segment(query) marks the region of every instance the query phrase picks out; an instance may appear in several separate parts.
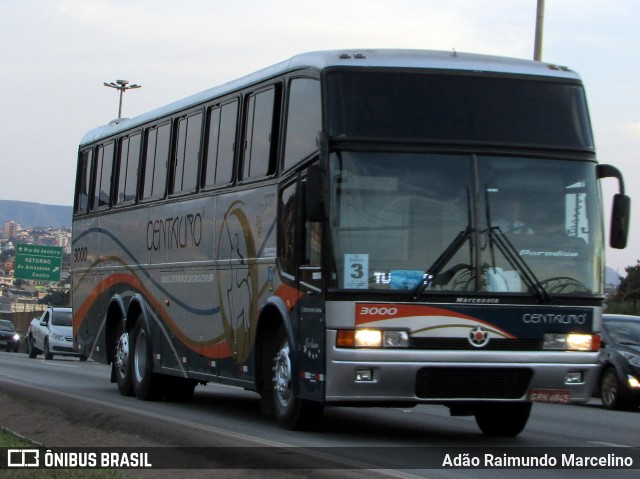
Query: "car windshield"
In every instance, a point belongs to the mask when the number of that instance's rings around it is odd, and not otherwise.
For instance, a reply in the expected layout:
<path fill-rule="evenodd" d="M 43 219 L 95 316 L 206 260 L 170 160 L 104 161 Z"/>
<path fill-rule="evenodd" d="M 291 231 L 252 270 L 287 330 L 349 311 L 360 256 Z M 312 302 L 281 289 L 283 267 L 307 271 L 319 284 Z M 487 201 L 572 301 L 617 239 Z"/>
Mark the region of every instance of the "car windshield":
<path fill-rule="evenodd" d="M 57 311 L 53 313 L 52 325 L 59 326 L 72 326 L 72 312 L 63 312 Z"/>
<path fill-rule="evenodd" d="M 614 343 L 628 345 L 640 345 L 640 321 L 608 319 L 604 321 L 604 327 Z"/>
<path fill-rule="evenodd" d="M 330 220 L 332 261 L 331 286 L 338 289 L 364 289 L 413 290 L 426 284 L 419 294 L 461 291 L 526 294 L 545 296 L 576 294 L 584 295 L 601 294 L 604 240 L 601 225 L 595 169 L 591 162 L 554 160 L 525 157 L 462 154 L 338 151 L 331 154 L 331 192 Z"/>
<path fill-rule="evenodd" d="M 13 332 L 15 331 L 15 327 L 14 326 L 11 322 L 7 321 L 4 321 L 0 322 L 0 330 L 3 331 Z"/>

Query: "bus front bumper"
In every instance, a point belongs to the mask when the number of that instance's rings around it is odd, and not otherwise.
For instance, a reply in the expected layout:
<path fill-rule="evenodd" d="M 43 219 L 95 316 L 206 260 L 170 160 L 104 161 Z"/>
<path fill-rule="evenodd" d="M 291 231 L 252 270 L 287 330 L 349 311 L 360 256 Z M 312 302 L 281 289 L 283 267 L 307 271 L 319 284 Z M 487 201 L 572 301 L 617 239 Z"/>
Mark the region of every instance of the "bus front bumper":
<path fill-rule="evenodd" d="M 471 401 L 531 401 L 561 403 L 577 403 L 586 402 L 591 398 L 598 371 L 597 352 L 533 351 L 529 352 L 491 351 L 437 351 L 402 349 L 359 349 L 339 348 L 328 346 L 325 397 L 327 403 L 455 403 Z M 335 331 L 329 330 L 326 343 L 335 345 Z"/>

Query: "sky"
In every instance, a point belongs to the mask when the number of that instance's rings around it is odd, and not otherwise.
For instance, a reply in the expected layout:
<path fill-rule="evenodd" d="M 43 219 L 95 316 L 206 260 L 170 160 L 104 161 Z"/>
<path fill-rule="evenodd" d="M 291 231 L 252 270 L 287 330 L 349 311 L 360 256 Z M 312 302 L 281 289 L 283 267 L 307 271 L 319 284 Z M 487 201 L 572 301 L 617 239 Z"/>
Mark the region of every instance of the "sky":
<path fill-rule="evenodd" d="M 124 93 L 123 116 L 130 117 L 234 79 L 305 51 L 359 48 L 415 48 L 488 54 L 533 59 L 537 0 L 126 0 L 0 0 L 0 95 L 3 113 L 0 117 L 0 199 L 63 205 L 72 205 L 77 146 L 85 132 L 118 117 L 118 92 L 102 84 L 124 78 L 143 87 Z M 640 6 L 639 0 L 545 0 L 542 61 L 568 66 L 579 73 L 585 84 L 599 161 L 617 166 L 625 176 L 626 191 L 632 198 L 632 226 L 627 250 L 607 250 L 607 264 L 623 276 L 625 267 L 636 265 L 640 257 Z M 603 183 L 606 221 L 612 195 L 618 188 L 614 179 Z"/>

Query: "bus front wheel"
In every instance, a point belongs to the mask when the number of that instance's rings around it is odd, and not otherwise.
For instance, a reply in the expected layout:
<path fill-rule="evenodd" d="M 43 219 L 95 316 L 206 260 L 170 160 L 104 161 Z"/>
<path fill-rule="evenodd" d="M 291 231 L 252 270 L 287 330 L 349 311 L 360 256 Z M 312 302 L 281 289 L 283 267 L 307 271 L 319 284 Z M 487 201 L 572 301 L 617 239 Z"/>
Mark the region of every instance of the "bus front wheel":
<path fill-rule="evenodd" d="M 293 373 L 290 346 L 285 334 L 282 330 L 278 337 L 278 347 L 273 362 L 273 400 L 276 419 L 279 425 L 285 429 L 298 430 L 308 430 L 317 427 L 322 417 L 323 408 L 321 404 L 296 397 L 293 388 Z"/>
<path fill-rule="evenodd" d="M 516 437 L 525 427 L 529 417 L 532 405 L 530 402 L 514 402 L 512 403 L 488 403 L 475 405 L 475 418 L 478 425 L 482 431 L 486 436 L 499 437 Z"/>

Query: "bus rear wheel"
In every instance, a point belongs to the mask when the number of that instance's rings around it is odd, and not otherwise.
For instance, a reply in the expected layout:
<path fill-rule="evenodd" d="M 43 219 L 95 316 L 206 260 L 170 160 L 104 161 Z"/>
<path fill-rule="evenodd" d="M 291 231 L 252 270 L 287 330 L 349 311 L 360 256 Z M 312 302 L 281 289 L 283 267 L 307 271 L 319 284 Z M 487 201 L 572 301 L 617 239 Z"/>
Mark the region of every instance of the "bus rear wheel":
<path fill-rule="evenodd" d="M 277 422 L 282 428 L 293 430 L 307 430 L 316 428 L 322 417 L 323 408 L 322 404 L 299 398 L 293 391 L 293 369 L 289 342 L 283 330 L 278 336 L 278 346 L 273 361 L 272 377 L 273 383 L 273 396 L 274 410 Z"/>
<path fill-rule="evenodd" d="M 118 387 L 120 394 L 124 396 L 134 396 L 133 386 L 132 384 L 131 377 L 130 348 L 129 335 L 127 332 L 123 332 L 116 342 L 114 360 L 112 364 L 113 371 Z"/>
<path fill-rule="evenodd" d="M 532 405 L 530 402 L 514 402 L 512 403 L 489 403 L 476 405 L 474 409 L 475 418 L 478 425 L 482 431 L 486 436 L 497 437 L 516 437 L 525 427 L 529 417 Z"/>
<path fill-rule="evenodd" d="M 159 400 L 162 396 L 162 386 L 161 381 L 162 377 L 152 372 L 152 347 L 150 333 L 145 325 L 143 320 L 140 317 L 136 324 L 134 335 L 133 354 L 131 368 L 131 381 L 136 398 L 143 400 Z"/>

